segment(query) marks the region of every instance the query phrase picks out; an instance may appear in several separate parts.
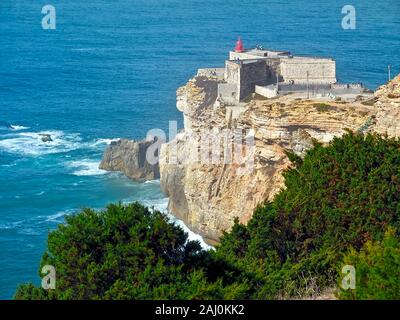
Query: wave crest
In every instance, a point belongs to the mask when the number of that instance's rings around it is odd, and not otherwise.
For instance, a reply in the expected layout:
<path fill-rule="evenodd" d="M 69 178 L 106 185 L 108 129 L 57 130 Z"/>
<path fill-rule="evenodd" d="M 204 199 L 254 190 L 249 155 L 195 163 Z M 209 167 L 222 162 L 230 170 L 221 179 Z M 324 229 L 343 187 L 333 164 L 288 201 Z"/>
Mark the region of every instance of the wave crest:
<path fill-rule="evenodd" d="M 23 132 L 15 134 L 10 134 L 3 136 L 5 139 L 0 140 L 0 149 L 9 153 L 30 156 L 39 156 L 49 154 L 68 152 L 76 149 L 80 147 L 81 138 L 79 134 L 66 134 L 62 131 L 50 131 L 32 132 Z M 43 142 L 42 139 L 43 135 L 49 135 L 53 141 Z"/>
<path fill-rule="evenodd" d="M 99 168 L 100 161 L 93 160 L 87 159 L 82 159 L 84 160 L 73 161 L 69 162 L 68 165 L 69 167 L 77 169 L 71 174 L 78 176 L 86 176 L 103 175 L 107 173 L 107 171 L 100 169 Z"/>

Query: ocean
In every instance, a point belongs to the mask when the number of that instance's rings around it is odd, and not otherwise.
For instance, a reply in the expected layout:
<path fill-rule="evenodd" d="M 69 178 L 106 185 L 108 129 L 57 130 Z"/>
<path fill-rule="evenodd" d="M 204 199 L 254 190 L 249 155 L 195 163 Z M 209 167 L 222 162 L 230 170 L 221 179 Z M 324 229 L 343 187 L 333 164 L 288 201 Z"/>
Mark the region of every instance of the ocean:
<path fill-rule="evenodd" d="M 78 1 L 0 0 L 0 299 L 11 299 L 18 284 L 29 282 L 39 283 L 38 266 L 45 247 L 48 233 L 64 221 L 64 217 L 86 207 L 100 209 L 113 202 L 128 202 L 137 200 L 165 211 L 168 199 L 162 194 L 158 181 L 136 183 L 117 173 L 110 173 L 97 169 L 103 152 L 109 142 L 122 137 L 140 139 L 151 129 L 160 128 L 167 132 L 169 121 L 176 121 L 182 129 L 182 116 L 175 106 L 175 90 L 195 74 L 197 68 L 222 66 L 239 35 L 247 47 L 261 44 L 267 48 L 289 50 L 293 53 L 333 57 L 337 62 L 338 80 L 342 82 L 361 82 L 372 90 L 387 81 L 389 64 L 394 75 L 400 72 L 400 2 L 391 0 L 351 0 L 356 10 L 356 30 L 342 29 L 342 8 L 348 1 L 329 1 L 303 0 L 299 1 L 265 0 L 242 1 L 222 0 L 207 1 L 193 0 L 96 0 Z M 43 30 L 41 9 L 46 3 L 56 7 L 56 30 Z M 46 143 L 41 142 L 41 134 L 50 134 L 54 141 Z"/>

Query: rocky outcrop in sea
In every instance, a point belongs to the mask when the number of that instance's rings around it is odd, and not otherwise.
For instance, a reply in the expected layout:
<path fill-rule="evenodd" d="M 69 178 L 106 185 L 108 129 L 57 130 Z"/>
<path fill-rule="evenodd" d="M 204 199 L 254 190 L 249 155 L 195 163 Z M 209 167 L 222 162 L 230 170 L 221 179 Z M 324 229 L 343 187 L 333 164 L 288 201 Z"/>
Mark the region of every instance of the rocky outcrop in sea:
<path fill-rule="evenodd" d="M 150 146 L 154 145 L 155 141 L 154 139 L 150 139 L 138 141 L 123 139 L 120 140 L 111 142 L 111 143 L 104 153 L 103 158 L 100 164 L 99 169 L 110 171 L 120 171 L 130 178 L 136 181 L 140 181 L 155 180 L 160 178 L 160 175 L 158 163 L 152 164 L 146 158 L 146 154 Z"/>

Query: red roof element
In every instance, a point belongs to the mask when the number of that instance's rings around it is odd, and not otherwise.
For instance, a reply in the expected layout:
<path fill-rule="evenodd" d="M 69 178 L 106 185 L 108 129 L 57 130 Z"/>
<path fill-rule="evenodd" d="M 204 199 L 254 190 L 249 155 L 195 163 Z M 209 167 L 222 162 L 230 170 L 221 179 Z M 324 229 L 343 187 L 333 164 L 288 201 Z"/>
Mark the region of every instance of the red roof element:
<path fill-rule="evenodd" d="M 244 48 L 243 43 L 240 37 L 239 37 L 237 42 L 236 43 L 235 52 L 240 52 L 238 53 L 244 52 Z"/>

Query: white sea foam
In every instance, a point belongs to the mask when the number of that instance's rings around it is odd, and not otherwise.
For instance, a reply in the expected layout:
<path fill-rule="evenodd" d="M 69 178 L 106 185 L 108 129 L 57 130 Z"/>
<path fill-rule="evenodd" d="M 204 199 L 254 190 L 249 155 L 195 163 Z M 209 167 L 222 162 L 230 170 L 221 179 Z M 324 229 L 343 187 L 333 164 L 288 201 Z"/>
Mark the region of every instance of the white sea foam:
<path fill-rule="evenodd" d="M 62 131 L 48 130 L 50 131 L 32 132 L 22 132 L 15 134 L 8 134 L 4 140 L 0 140 L 0 149 L 10 153 L 19 154 L 27 156 L 38 156 L 57 153 L 68 152 L 82 147 L 79 134 L 66 134 Z M 50 135 L 52 141 L 44 142 L 42 140 L 43 135 Z"/>
<path fill-rule="evenodd" d="M 101 139 L 96 139 L 94 143 L 92 144 L 95 146 L 104 144 L 108 145 L 112 143 L 113 142 L 118 141 L 121 139 L 119 138 L 107 139 L 103 139 L 99 138 Z"/>
<path fill-rule="evenodd" d="M 139 201 L 144 205 L 150 208 L 154 208 L 154 209 L 164 213 L 168 214 L 168 198 L 162 198 L 158 199 L 144 200 Z M 131 203 L 132 201 L 130 200 L 128 201 L 125 202 L 127 203 Z"/>
<path fill-rule="evenodd" d="M 17 125 L 11 125 L 11 130 L 18 131 L 22 130 L 26 130 L 30 128 L 28 127 Z"/>
<path fill-rule="evenodd" d="M 168 198 L 162 198 L 164 199 L 154 200 L 147 200 L 141 201 L 145 206 L 152 207 L 156 210 L 157 210 L 166 214 L 170 221 L 181 227 L 188 235 L 188 239 L 194 241 L 199 241 L 203 249 L 208 250 L 214 249 L 215 248 L 209 245 L 208 245 L 200 235 L 195 233 L 189 229 L 186 225 L 182 220 L 178 219 L 174 216 L 168 211 Z"/>
<path fill-rule="evenodd" d="M 59 211 L 54 214 L 42 216 L 43 215 L 38 216 L 34 218 L 36 223 L 39 224 L 43 224 L 48 222 L 57 223 L 55 224 L 64 223 L 64 219 L 66 215 L 69 215 L 74 213 L 78 211 L 77 209 L 68 209 L 64 211 Z"/>
<path fill-rule="evenodd" d="M 147 184 L 158 185 L 160 184 L 160 180 L 148 180 L 143 183 Z"/>
<path fill-rule="evenodd" d="M 65 133 L 62 131 L 54 130 L 50 130 L 35 132 L 26 131 L 28 127 L 16 125 L 11 125 L 11 130 L 6 134 L 1 135 L 0 144 L 0 150 L 15 154 L 27 156 L 40 156 L 50 154 L 63 153 L 79 149 L 90 149 L 103 150 L 105 146 L 111 144 L 112 142 L 120 140 L 119 138 L 113 138 L 105 139 L 101 138 L 89 141 L 82 141 L 79 133 Z M 45 142 L 41 139 L 46 135 L 51 136 L 52 141 Z"/>
<path fill-rule="evenodd" d="M 107 173 L 107 171 L 99 169 L 99 166 L 100 162 L 96 160 L 84 159 L 82 160 L 69 162 L 68 165 L 69 167 L 77 169 L 78 170 L 73 171 L 73 175 L 80 176 L 85 176 L 102 175 Z"/>
<path fill-rule="evenodd" d="M 38 216 L 27 219 L 21 220 L 0 224 L 0 230 L 17 230 L 17 234 L 30 235 L 40 235 L 41 233 L 36 228 L 37 225 L 43 224 L 49 222 L 58 224 L 64 222 L 64 216 L 76 212 L 76 210 L 68 210 L 62 211 L 56 213 L 56 214 L 44 216 Z"/>
<path fill-rule="evenodd" d="M 103 150 L 104 150 L 104 148 L 112 143 L 112 142 L 120 140 L 121 139 L 117 138 L 108 139 L 99 138 L 85 143 L 85 147 L 90 149 Z"/>
<path fill-rule="evenodd" d="M 61 211 L 56 213 L 57 214 L 50 215 L 46 217 L 45 216 L 45 221 L 48 222 L 56 222 L 60 223 L 64 220 L 59 218 L 64 218 L 64 216 L 72 213 L 74 211 L 68 210 L 65 211 Z"/>
<path fill-rule="evenodd" d="M 167 213 L 169 214 L 167 214 L 170 219 L 170 221 L 174 222 L 177 225 L 181 227 L 184 231 L 188 233 L 188 236 L 189 240 L 196 241 L 196 240 L 199 241 L 202 248 L 208 250 L 213 249 L 215 248 L 209 245 L 208 245 L 200 235 L 195 233 L 188 228 L 183 221 L 178 219 L 171 214 Z"/>

